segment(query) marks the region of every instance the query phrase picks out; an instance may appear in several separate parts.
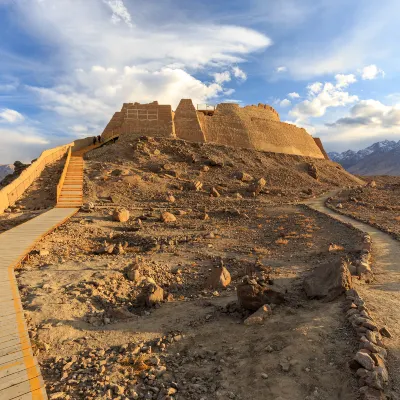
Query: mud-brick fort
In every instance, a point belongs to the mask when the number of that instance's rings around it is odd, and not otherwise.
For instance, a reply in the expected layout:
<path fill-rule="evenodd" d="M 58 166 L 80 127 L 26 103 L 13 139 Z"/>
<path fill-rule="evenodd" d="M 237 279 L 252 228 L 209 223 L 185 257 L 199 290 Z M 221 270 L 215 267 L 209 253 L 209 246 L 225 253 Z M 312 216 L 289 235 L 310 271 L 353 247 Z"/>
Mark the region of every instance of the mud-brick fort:
<path fill-rule="evenodd" d="M 195 142 L 209 142 L 238 147 L 254 149 L 262 151 L 323 158 L 328 158 L 320 140 L 310 136 L 305 129 L 297 127 L 291 124 L 281 122 L 279 115 L 271 106 L 263 104 L 253 105 L 242 107 L 232 103 L 221 103 L 211 109 L 197 110 L 190 99 L 182 99 L 174 113 L 170 105 L 159 105 L 157 101 L 148 104 L 132 103 L 125 103 L 120 111 L 115 113 L 102 134 L 103 140 L 118 134 L 121 138 L 126 135 L 133 136 L 148 135 L 182 139 Z"/>

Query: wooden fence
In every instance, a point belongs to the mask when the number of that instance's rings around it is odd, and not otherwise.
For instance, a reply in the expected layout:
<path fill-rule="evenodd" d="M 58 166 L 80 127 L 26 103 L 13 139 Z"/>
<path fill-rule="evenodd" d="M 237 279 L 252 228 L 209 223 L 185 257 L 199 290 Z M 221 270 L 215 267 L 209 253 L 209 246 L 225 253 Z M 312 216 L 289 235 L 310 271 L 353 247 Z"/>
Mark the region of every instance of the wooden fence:
<path fill-rule="evenodd" d="M 65 162 L 64 168 L 58 184 L 57 187 L 57 202 L 58 202 L 65 179 L 67 172 L 71 156 L 71 147 L 69 147 L 68 152 L 67 158 Z"/>

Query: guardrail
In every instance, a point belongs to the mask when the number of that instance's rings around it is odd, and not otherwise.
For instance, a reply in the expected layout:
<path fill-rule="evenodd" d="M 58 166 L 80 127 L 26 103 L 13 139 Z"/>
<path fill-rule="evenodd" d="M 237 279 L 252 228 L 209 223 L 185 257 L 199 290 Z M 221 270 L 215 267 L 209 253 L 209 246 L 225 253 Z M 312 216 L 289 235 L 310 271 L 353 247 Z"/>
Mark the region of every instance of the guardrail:
<path fill-rule="evenodd" d="M 65 162 L 64 168 L 58 184 L 57 187 L 57 202 L 58 202 L 65 179 L 67 172 L 69 164 L 71 157 L 71 147 L 69 147 L 68 152 L 67 158 Z"/>

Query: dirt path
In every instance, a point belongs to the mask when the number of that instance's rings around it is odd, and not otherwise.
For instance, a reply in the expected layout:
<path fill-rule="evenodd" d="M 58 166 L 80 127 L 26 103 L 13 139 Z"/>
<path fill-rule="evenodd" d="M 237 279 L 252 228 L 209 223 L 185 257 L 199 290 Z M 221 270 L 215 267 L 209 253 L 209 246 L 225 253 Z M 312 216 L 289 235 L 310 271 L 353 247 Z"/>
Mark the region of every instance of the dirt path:
<path fill-rule="evenodd" d="M 334 192 L 323 197 L 307 202 L 307 205 L 316 210 L 331 216 L 343 222 L 348 223 L 370 235 L 373 241 L 373 256 L 374 260 L 373 269 L 375 276 L 375 281 L 369 285 L 358 285 L 358 289 L 361 295 L 366 301 L 368 306 L 373 313 L 376 320 L 382 325 L 387 325 L 394 338 L 386 340 L 389 356 L 389 371 L 391 376 L 392 388 L 395 393 L 400 394 L 400 243 L 392 238 L 392 237 L 369 225 L 336 213 L 325 206 L 325 202 L 328 197 L 337 194 Z"/>

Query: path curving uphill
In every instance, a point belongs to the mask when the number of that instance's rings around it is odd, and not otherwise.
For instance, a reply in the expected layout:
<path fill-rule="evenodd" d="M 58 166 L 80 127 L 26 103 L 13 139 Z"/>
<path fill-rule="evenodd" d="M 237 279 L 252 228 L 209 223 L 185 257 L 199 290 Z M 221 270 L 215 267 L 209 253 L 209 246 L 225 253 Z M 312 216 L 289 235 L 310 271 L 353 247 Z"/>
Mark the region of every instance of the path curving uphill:
<path fill-rule="evenodd" d="M 388 368 L 391 378 L 392 390 L 396 393 L 400 393 L 400 243 L 387 234 L 367 224 L 355 220 L 349 217 L 339 214 L 325 206 L 326 199 L 332 196 L 337 192 L 332 192 L 323 197 L 311 200 L 305 204 L 313 209 L 336 219 L 339 221 L 350 224 L 356 228 L 369 234 L 373 241 L 372 253 L 374 261 L 372 266 L 375 277 L 373 283 L 366 285 L 359 285 L 357 289 L 364 299 L 373 313 L 376 321 L 381 325 L 385 325 L 390 331 L 393 337 L 384 341 L 388 351 Z"/>

